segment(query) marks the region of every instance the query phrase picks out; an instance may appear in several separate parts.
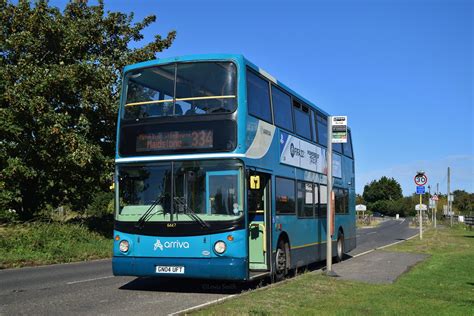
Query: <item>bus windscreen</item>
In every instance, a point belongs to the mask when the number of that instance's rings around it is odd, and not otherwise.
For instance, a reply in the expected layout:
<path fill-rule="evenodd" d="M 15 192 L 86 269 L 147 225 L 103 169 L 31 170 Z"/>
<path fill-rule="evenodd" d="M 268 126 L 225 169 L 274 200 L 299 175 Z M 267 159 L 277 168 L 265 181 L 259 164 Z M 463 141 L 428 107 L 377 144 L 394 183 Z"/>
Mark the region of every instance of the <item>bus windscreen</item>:
<path fill-rule="evenodd" d="M 236 66 L 230 62 L 195 62 L 191 63 L 177 63 L 129 71 L 125 76 L 126 85 L 123 120 L 133 120 L 150 117 L 163 117 L 187 115 L 203 115 L 215 113 L 231 113 L 235 111 L 237 105 L 236 78 Z"/>

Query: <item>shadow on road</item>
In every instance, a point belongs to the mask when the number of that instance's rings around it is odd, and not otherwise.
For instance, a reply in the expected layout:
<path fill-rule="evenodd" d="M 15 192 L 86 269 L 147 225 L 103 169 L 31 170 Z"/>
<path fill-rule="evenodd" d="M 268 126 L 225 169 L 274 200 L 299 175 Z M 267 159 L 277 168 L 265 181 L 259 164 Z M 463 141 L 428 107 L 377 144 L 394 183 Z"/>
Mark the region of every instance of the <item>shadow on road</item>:
<path fill-rule="evenodd" d="M 235 294 L 254 289 L 260 286 L 265 285 L 264 280 L 245 282 L 235 282 L 212 280 L 188 279 L 169 278 L 147 277 L 141 277 L 143 278 L 138 278 L 120 287 L 121 290 L 146 291 L 167 292 L 186 293 L 231 294 Z"/>
<path fill-rule="evenodd" d="M 189 279 L 154 277 L 139 277 L 119 288 L 120 290 L 143 291 L 168 292 L 183 293 L 196 293 L 219 294 L 236 294 L 251 290 L 271 284 L 270 278 L 266 278 L 244 282 L 236 282 L 216 280 Z M 301 274 L 314 271 L 319 270 L 325 267 L 325 261 L 317 263 L 291 270 L 289 274 L 290 278 Z M 345 255 L 344 260 L 352 258 L 350 255 Z"/>

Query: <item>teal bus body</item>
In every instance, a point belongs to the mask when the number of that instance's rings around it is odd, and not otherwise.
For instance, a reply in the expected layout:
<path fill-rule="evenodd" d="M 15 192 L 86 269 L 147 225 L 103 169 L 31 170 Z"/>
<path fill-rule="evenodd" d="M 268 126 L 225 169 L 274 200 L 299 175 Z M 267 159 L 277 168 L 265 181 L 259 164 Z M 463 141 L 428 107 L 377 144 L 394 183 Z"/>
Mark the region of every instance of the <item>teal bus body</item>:
<path fill-rule="evenodd" d="M 318 119 L 324 120 L 328 114 L 250 62 L 241 55 L 217 54 L 213 55 L 194 55 L 148 61 L 125 67 L 117 134 L 115 190 L 116 194 L 116 218 L 114 232 L 113 269 L 114 275 L 181 277 L 238 280 L 250 280 L 253 276 L 282 275 L 292 269 L 325 259 L 326 250 L 326 147 L 318 142 L 324 137 L 318 130 Z M 354 157 L 349 143 L 334 153 L 335 159 L 333 182 L 336 194 L 336 209 L 333 240 L 333 254 L 337 253 L 338 240 L 346 253 L 356 246 Z M 289 130 L 275 125 L 278 92 L 281 100 L 290 98 L 291 115 L 287 120 L 296 121 L 296 117 L 309 118 L 310 138 L 305 130 L 296 132 L 302 125 Z M 267 115 L 266 120 L 256 116 L 255 111 Z M 221 77 L 228 81 L 225 85 L 219 82 Z"/>

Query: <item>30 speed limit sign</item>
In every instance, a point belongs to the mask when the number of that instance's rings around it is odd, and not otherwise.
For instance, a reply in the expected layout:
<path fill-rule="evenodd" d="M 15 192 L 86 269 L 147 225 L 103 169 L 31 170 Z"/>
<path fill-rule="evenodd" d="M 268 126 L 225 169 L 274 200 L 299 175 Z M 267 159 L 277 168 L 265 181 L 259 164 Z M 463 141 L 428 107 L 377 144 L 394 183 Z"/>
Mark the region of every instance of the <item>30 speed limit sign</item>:
<path fill-rule="evenodd" d="M 422 174 L 419 174 L 415 176 L 414 180 L 416 185 L 419 186 L 424 186 L 427 182 L 428 180 L 426 175 Z"/>

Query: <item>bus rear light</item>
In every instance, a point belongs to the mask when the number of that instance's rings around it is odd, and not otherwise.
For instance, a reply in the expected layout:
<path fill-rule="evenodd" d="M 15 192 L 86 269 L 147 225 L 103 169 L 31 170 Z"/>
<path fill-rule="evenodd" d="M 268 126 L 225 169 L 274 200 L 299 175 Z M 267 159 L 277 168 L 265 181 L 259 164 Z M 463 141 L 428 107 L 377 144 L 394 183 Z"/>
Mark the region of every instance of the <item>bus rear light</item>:
<path fill-rule="evenodd" d="M 224 241 L 217 241 L 214 245 L 214 251 L 218 254 L 223 254 L 226 250 L 226 245 Z"/>

